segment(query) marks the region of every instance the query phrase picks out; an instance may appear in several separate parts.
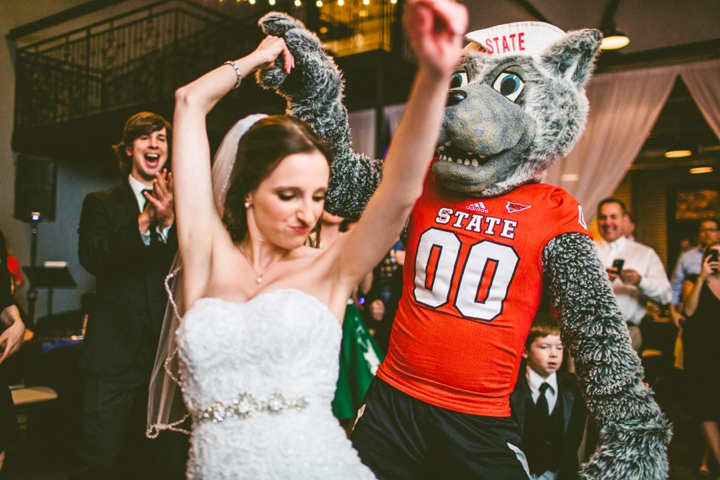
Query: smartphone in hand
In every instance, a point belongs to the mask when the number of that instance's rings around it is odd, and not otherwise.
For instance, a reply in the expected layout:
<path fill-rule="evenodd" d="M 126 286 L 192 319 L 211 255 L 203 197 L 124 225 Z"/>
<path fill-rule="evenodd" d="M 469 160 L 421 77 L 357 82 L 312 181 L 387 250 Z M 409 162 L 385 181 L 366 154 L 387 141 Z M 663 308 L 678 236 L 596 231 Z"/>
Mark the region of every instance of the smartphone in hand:
<path fill-rule="evenodd" d="M 719 251 L 713 248 L 709 253 L 708 255 L 710 263 L 711 262 L 718 262 L 719 256 Z M 717 272 L 717 268 L 713 268 L 713 271 Z"/>
<path fill-rule="evenodd" d="M 613 262 L 612 267 L 617 270 L 618 274 L 623 270 L 624 262 L 624 260 L 622 259 L 615 259 Z"/>

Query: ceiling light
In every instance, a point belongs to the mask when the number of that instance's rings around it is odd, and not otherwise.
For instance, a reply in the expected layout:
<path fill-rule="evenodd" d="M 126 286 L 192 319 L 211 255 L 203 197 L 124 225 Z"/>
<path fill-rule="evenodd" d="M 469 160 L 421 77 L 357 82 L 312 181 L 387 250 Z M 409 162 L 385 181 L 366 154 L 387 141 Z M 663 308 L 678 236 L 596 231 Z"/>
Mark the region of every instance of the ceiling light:
<path fill-rule="evenodd" d="M 693 174 L 700 174 L 709 173 L 713 172 L 713 167 L 696 167 L 698 168 L 694 168 L 690 169 L 690 173 Z"/>
<path fill-rule="evenodd" d="M 604 34 L 601 42 L 600 49 L 603 50 L 615 50 L 623 48 L 627 46 L 630 42 L 629 37 L 623 33 L 619 32 L 613 24 Z"/>
<path fill-rule="evenodd" d="M 666 151 L 664 155 L 667 158 L 675 159 L 678 158 L 683 158 L 688 157 L 692 155 L 692 151 L 687 149 L 671 149 L 667 151 Z"/>

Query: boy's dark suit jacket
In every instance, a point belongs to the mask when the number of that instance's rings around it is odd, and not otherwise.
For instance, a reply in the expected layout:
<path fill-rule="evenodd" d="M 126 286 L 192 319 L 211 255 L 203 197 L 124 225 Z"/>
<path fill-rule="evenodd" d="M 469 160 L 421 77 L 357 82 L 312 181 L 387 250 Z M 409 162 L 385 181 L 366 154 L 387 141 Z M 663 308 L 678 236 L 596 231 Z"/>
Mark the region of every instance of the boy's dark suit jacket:
<path fill-rule="evenodd" d="M 79 258 L 81 265 L 97 279 L 95 303 L 89 316 L 84 343 L 84 352 L 80 368 L 102 375 L 117 375 L 126 370 L 134 360 L 140 348 L 145 348 L 144 358 L 148 358 L 148 372 L 152 366 L 167 299 L 163 283 L 177 250 L 177 238 L 174 226 L 169 231 L 167 244 L 159 241 L 154 225 L 151 226 L 151 246 L 145 246 L 140 235 L 137 220 L 140 213 L 135 195 L 127 179 L 117 187 L 87 195 L 83 204 L 79 229 Z M 148 346 L 147 329 L 143 338 L 143 327 L 147 323 L 154 337 L 153 345 Z"/>
<path fill-rule="evenodd" d="M 559 396 L 558 400 L 562 398 L 564 437 L 564 448 L 562 464 L 558 473 L 557 480 L 577 479 L 579 469 L 578 450 L 583 438 L 586 416 L 584 401 L 578 389 L 574 375 L 563 372 L 557 372 Z M 526 400 L 532 401 L 532 394 L 526 378 L 526 365 L 523 361 L 515 388 L 510 398 L 513 419 L 518 423 L 522 436 L 524 429 Z"/>

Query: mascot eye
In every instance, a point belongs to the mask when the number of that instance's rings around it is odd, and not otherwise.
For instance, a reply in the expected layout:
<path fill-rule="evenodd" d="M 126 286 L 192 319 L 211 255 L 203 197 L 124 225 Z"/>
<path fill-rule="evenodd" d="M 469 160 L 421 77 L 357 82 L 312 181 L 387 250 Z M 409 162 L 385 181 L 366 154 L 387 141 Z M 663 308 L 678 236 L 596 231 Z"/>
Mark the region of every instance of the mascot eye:
<path fill-rule="evenodd" d="M 449 88 L 451 89 L 458 88 L 464 86 L 468 83 L 467 73 L 463 71 L 458 71 L 453 74 L 450 81 Z"/>
<path fill-rule="evenodd" d="M 508 72 L 503 72 L 498 77 L 493 84 L 493 88 L 511 101 L 515 101 L 523 90 L 524 83 L 518 75 Z"/>

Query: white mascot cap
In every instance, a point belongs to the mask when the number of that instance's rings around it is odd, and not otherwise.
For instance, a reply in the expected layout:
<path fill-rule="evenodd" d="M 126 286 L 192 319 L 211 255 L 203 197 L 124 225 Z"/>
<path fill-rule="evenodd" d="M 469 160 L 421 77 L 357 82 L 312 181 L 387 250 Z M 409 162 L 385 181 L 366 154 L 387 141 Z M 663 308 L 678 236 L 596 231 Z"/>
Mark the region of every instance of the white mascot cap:
<path fill-rule="evenodd" d="M 516 22 L 497 26 L 467 33 L 465 38 L 477 45 L 468 45 L 467 49 L 479 50 L 492 55 L 539 55 L 548 47 L 564 37 L 566 33 L 562 30 L 550 24 L 541 22 Z"/>

